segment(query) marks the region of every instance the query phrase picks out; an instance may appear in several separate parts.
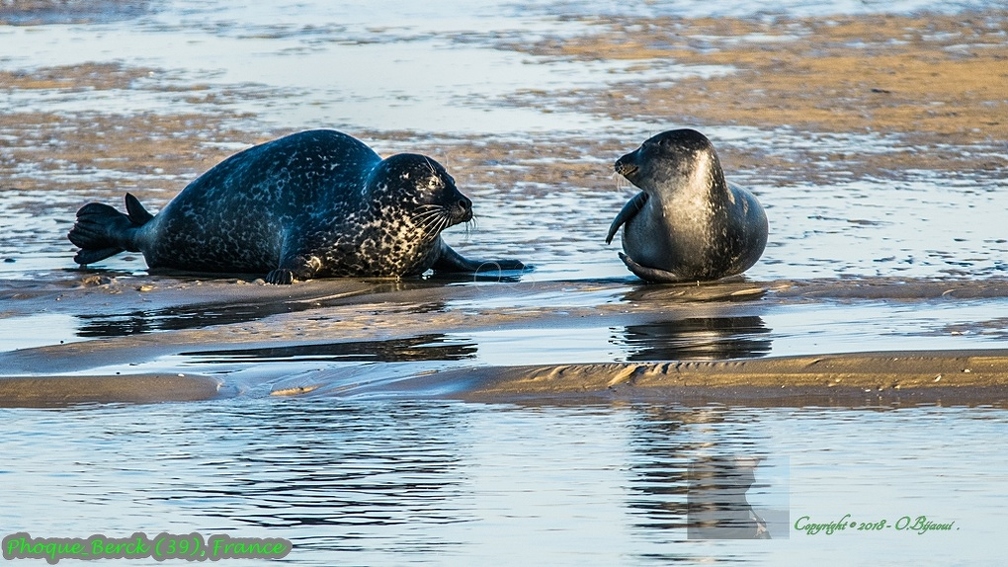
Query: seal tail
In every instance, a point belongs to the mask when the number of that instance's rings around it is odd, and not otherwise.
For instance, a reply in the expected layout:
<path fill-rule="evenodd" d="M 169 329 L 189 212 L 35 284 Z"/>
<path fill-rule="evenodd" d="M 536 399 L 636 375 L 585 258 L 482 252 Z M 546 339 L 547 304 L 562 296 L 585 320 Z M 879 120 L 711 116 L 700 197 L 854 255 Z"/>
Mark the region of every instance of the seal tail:
<path fill-rule="evenodd" d="M 90 203 L 78 210 L 76 222 L 68 234 L 68 239 L 81 249 L 74 258 L 75 262 L 81 265 L 91 264 L 105 259 L 124 251 L 139 251 L 133 242 L 135 230 L 154 218 L 133 195 L 126 193 L 125 201 L 128 214 L 124 214 L 110 206 L 98 203 Z"/>

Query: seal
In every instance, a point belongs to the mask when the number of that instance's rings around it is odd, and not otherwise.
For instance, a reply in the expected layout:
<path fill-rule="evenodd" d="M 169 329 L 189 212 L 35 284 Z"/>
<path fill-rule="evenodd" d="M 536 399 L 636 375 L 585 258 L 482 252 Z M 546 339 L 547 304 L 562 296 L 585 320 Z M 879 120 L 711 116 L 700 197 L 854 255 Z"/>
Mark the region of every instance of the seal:
<path fill-rule="evenodd" d="M 619 228 L 623 226 L 621 259 L 634 274 L 647 281 L 664 283 L 709 281 L 740 274 L 755 264 L 765 250 L 768 234 L 768 223 L 764 210 L 752 193 L 726 181 L 717 155 L 711 142 L 701 133 L 691 129 L 665 131 L 645 141 L 638 149 L 623 156 L 615 162 L 615 171 L 641 190 L 622 209 L 611 224 L 606 240 L 608 245 Z"/>
<path fill-rule="evenodd" d="M 399 154 L 383 159 L 359 139 L 333 130 L 311 130 L 290 135 L 247 149 L 226 159 L 189 184 L 155 216 L 148 212 L 132 194 L 125 195 L 126 215 L 100 202 L 82 206 L 67 238 L 80 249 L 73 260 L 82 265 L 93 264 L 123 251 L 142 252 L 149 267 L 208 273 L 263 274 L 269 284 L 289 284 L 298 280 L 332 277 L 407 277 L 427 272 L 476 273 L 485 270 L 523 270 L 524 264 L 516 260 L 479 261 L 466 259 L 442 241 L 440 234 L 447 227 L 472 220 L 472 202 L 457 190 L 454 180 L 435 160 L 419 154 Z"/>

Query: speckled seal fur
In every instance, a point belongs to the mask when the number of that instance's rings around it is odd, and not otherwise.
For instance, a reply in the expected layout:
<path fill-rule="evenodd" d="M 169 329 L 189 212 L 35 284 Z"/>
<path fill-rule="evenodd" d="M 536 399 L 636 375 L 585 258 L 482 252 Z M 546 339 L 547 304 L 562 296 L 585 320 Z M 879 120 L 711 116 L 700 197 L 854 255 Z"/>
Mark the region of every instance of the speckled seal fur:
<path fill-rule="evenodd" d="M 726 181 L 717 155 L 711 143 L 703 134 L 691 129 L 680 129 L 661 133 L 645 141 L 638 149 L 619 158 L 614 170 L 642 190 L 625 205 L 611 225 L 606 240 L 609 244 L 618 229 L 623 226 L 621 258 L 630 270 L 640 278 L 653 282 L 689 282 L 714 280 L 742 273 L 756 263 L 764 251 L 768 236 L 768 222 L 763 208 L 752 193 Z"/>
<path fill-rule="evenodd" d="M 149 214 L 132 195 L 126 194 L 126 216 L 107 205 L 92 203 L 81 208 L 68 238 L 81 249 L 74 261 L 89 265 L 125 250 L 142 252 L 149 267 L 177 269 L 192 272 L 266 274 L 266 282 L 280 284 L 322 277 L 395 277 L 419 275 L 430 269 L 441 272 L 476 272 L 485 269 L 521 270 L 524 264 L 515 260 L 477 261 L 465 259 L 443 242 L 439 234 L 448 227 L 472 219 L 471 201 L 458 191 L 452 177 L 436 161 L 418 154 L 398 154 L 384 160 L 361 141 L 342 133 L 330 130 L 314 130 L 291 135 L 248 149 L 228 158 L 188 185 L 158 215 Z"/>

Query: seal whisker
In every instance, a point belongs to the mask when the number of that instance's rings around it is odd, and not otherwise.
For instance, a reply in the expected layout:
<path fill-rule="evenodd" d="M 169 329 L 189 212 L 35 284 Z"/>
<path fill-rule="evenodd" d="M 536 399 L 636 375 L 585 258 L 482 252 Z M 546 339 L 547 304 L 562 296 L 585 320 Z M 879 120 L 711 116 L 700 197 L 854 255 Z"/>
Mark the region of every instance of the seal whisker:
<path fill-rule="evenodd" d="M 432 211 L 438 211 L 448 209 L 444 205 L 438 204 L 426 204 L 422 205 L 418 205 L 412 213 L 417 214 L 424 213 Z"/>
<path fill-rule="evenodd" d="M 615 184 L 617 189 L 622 190 L 634 186 L 625 177 L 617 172 L 613 172 L 613 176 L 615 179 Z"/>
<path fill-rule="evenodd" d="M 415 220 L 421 220 L 425 219 L 445 215 L 449 213 L 444 207 L 436 209 L 429 210 L 414 214 L 411 214 L 409 217 Z"/>
<path fill-rule="evenodd" d="M 412 212 L 417 212 L 430 210 L 445 209 L 444 205 L 438 204 L 421 204 L 416 206 L 416 210 Z"/>
<path fill-rule="evenodd" d="M 420 204 L 422 205 L 417 205 L 414 211 L 411 211 L 412 214 L 417 214 L 424 213 L 432 211 L 438 211 L 447 209 L 448 208 L 441 204 Z"/>
<path fill-rule="evenodd" d="M 421 235 L 425 237 L 429 236 L 433 237 L 441 233 L 450 223 L 450 218 L 446 217 L 439 217 L 435 219 L 432 219 L 426 223 L 417 227 Z"/>
<path fill-rule="evenodd" d="M 452 217 L 447 215 L 442 218 L 440 228 L 438 232 L 442 231 L 452 225 Z"/>
<path fill-rule="evenodd" d="M 429 219 L 434 218 L 441 216 L 445 216 L 446 212 L 444 211 L 431 211 L 424 213 L 410 216 L 411 219 L 416 222 L 422 222 Z"/>
<path fill-rule="evenodd" d="M 416 225 L 425 230 L 429 230 L 429 228 L 438 224 L 443 219 L 451 217 L 445 213 L 440 213 L 438 214 L 433 214 L 420 217 L 413 217 L 412 219 Z"/>
<path fill-rule="evenodd" d="M 442 217 L 437 217 L 435 218 L 429 219 L 426 221 L 417 225 L 417 229 L 424 234 L 428 233 L 433 232 L 434 228 L 442 222 Z"/>
<path fill-rule="evenodd" d="M 429 218 L 418 224 L 418 228 L 425 233 L 439 233 L 450 224 L 450 216 L 443 214 Z"/>
<path fill-rule="evenodd" d="M 432 174 L 437 175 L 437 172 L 434 167 L 430 160 L 430 159 L 425 156 L 423 156 L 426 163 Z"/>

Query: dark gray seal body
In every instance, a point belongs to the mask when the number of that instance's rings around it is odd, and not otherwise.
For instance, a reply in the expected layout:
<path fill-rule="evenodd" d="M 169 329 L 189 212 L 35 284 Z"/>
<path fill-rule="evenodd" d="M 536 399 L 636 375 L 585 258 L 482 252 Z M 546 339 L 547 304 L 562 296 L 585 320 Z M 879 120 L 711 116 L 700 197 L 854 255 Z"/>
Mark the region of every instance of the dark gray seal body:
<path fill-rule="evenodd" d="M 681 129 L 664 132 L 645 141 L 638 149 L 619 158 L 615 164 L 615 171 L 642 190 L 625 205 L 611 225 L 606 240 L 609 244 L 618 229 L 623 226 L 621 258 L 630 270 L 640 278 L 653 282 L 709 281 L 742 273 L 756 263 L 765 249 L 768 235 L 768 222 L 763 208 L 749 191 L 726 182 L 716 153 L 708 138 L 695 130 Z"/>
<path fill-rule="evenodd" d="M 418 154 L 397 154 L 384 160 L 364 143 L 342 132 L 317 130 L 290 135 L 246 150 L 228 158 L 188 185 L 156 215 L 149 214 L 132 195 L 126 194 L 127 216 L 104 204 L 92 203 L 81 208 L 68 238 L 81 249 L 73 260 L 85 266 L 125 250 L 142 252 L 149 267 L 175 269 L 190 272 L 265 274 L 268 283 L 286 284 L 296 280 L 330 277 L 396 277 L 420 275 L 431 268 L 438 272 L 476 272 L 482 269 L 522 270 L 523 264 L 515 260 L 475 261 L 465 259 L 442 241 L 440 234 L 445 228 L 472 219 L 471 201 L 458 191 L 452 177 L 436 161 Z"/>

